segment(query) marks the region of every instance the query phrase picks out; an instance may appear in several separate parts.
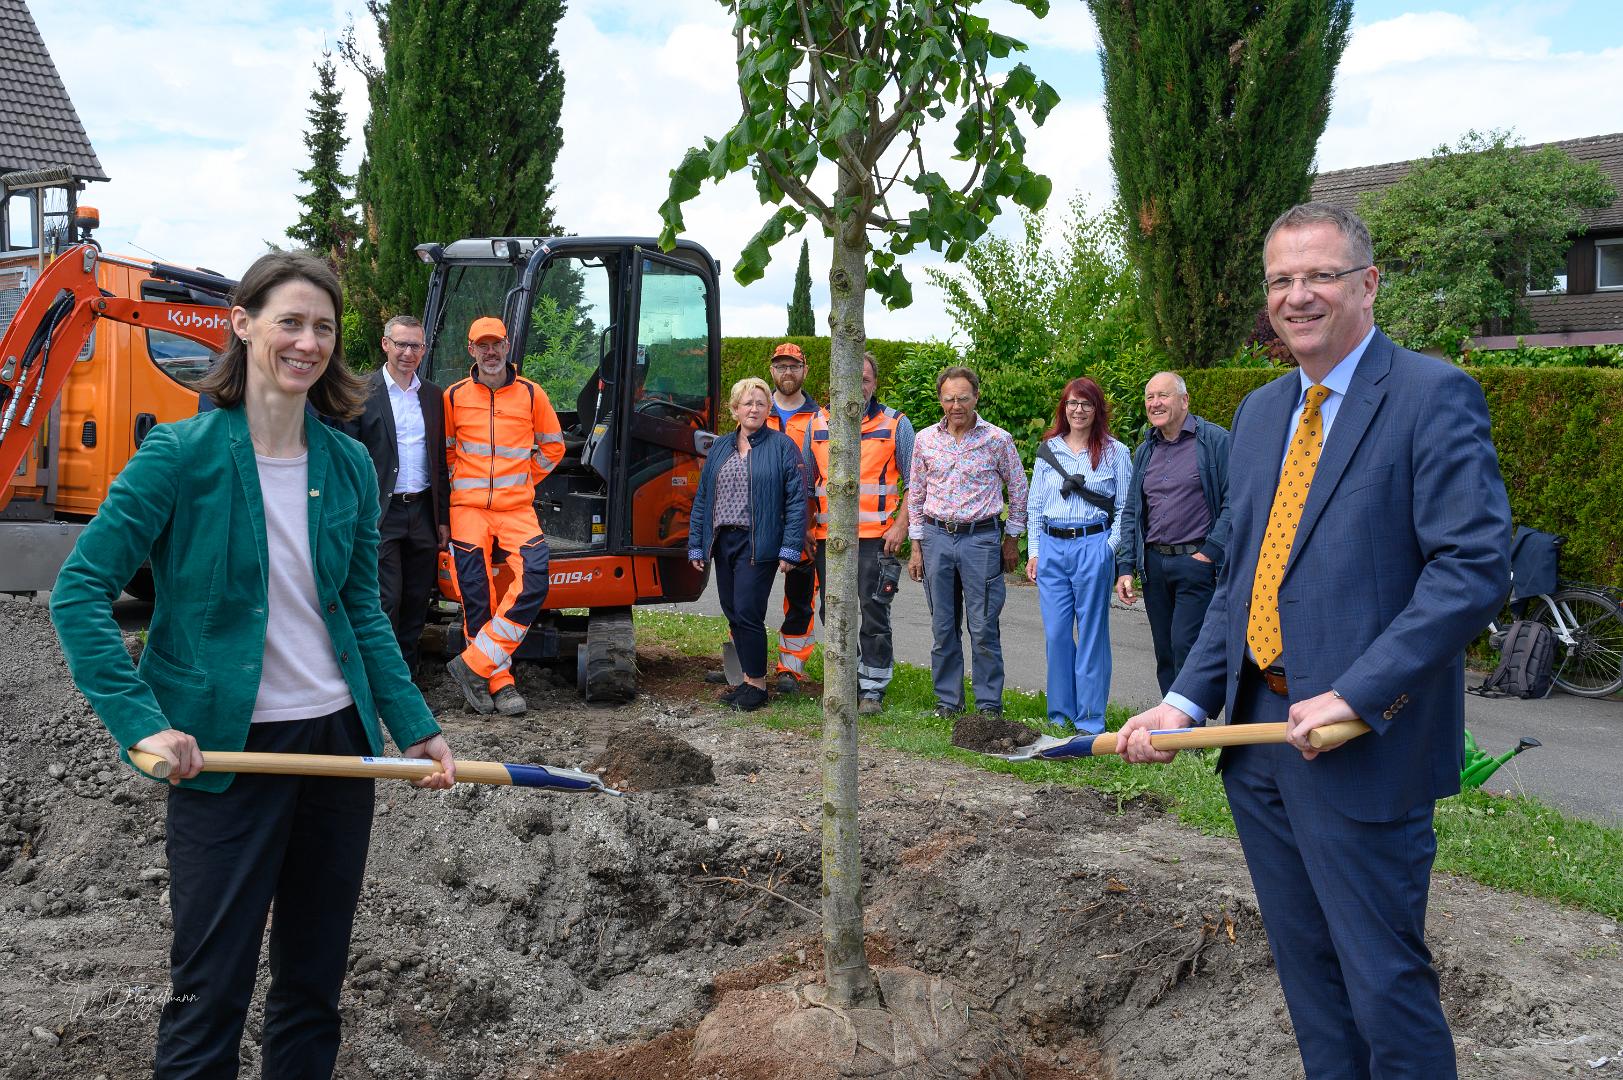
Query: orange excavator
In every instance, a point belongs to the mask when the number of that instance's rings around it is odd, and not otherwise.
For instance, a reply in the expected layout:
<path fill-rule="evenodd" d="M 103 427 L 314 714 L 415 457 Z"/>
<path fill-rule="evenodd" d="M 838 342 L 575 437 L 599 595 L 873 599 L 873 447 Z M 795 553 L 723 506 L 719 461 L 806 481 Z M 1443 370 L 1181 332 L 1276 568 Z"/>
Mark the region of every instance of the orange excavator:
<path fill-rule="evenodd" d="M 466 329 L 475 317 L 501 316 L 525 374 L 546 389 L 565 431 L 566 457 L 537 490 L 537 511 L 552 550 L 550 594 L 518 657 L 573 663 L 577 684 L 589 700 L 622 700 L 635 691 L 633 605 L 693 601 L 707 581 L 685 558 L 688 519 L 702 464 L 717 425 L 720 363 L 718 265 L 702 248 L 686 242 L 667 255 L 649 238 L 502 237 L 418 247 L 431 276 L 425 322 L 431 378 L 443 386 L 467 375 Z M 154 425 L 195 414 L 199 398 L 193 387 L 223 344 L 232 281 L 217 274 L 104 254 L 92 241 L 71 246 L 38 274 L 6 325 L 4 265 L 0 270 L 0 592 L 47 591 L 85 523 L 94 515 L 110 484 Z M 440 617 L 454 615 L 455 586 L 442 556 Z M 150 595 L 151 579 L 139 574 L 128 591 Z M 461 648 L 454 619 L 449 647 Z"/>

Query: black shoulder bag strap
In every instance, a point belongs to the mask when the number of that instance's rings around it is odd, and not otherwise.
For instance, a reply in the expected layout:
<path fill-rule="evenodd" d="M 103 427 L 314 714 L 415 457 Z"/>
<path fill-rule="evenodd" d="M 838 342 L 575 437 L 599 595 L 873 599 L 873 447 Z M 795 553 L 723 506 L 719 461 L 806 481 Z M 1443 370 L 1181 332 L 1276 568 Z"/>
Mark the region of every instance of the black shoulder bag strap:
<path fill-rule="evenodd" d="M 1066 496 L 1080 495 L 1084 500 L 1107 514 L 1107 528 L 1114 523 L 1115 511 L 1114 500 L 1093 491 L 1087 487 L 1085 478 L 1078 474 L 1071 474 L 1062 465 L 1047 440 L 1043 440 L 1037 452 L 1037 457 L 1047 463 L 1063 478 L 1061 493 Z"/>

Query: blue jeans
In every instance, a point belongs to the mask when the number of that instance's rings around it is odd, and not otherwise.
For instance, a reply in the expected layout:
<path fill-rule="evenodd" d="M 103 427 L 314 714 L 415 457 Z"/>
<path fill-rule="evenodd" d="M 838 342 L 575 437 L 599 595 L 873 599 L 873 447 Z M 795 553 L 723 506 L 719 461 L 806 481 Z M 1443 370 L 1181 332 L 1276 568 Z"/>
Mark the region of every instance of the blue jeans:
<path fill-rule="evenodd" d="M 932 670 L 935 691 L 939 705 L 954 710 L 962 709 L 964 700 L 964 660 L 961 640 L 962 624 L 967 621 L 972 651 L 972 674 L 975 705 L 978 710 L 1001 710 L 1004 679 L 999 620 L 1006 593 L 1002 564 L 1002 531 L 998 528 L 985 528 L 972 533 L 953 533 L 926 523 L 921 543 L 925 574 L 924 586 L 933 629 Z"/>
<path fill-rule="evenodd" d="M 1076 538 L 1060 538 L 1044 534 L 1040 539 L 1037 580 L 1046 645 L 1047 675 L 1047 717 L 1052 723 L 1095 735 L 1103 731 L 1112 669 L 1108 621 L 1114 574 L 1114 557 L 1104 531 Z M 1055 522 L 1057 528 L 1075 527 Z"/>

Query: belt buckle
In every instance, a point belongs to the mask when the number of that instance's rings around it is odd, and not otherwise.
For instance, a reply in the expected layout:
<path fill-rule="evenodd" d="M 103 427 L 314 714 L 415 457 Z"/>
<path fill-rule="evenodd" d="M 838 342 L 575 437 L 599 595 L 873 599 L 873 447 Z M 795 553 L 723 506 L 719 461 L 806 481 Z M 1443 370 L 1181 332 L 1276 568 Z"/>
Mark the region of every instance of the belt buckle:
<path fill-rule="evenodd" d="M 943 519 L 941 524 L 944 530 L 950 534 L 956 535 L 960 530 L 961 526 L 957 523 L 949 520 Z"/>
<path fill-rule="evenodd" d="M 1266 686 L 1271 691 L 1282 696 L 1288 696 L 1288 681 L 1285 672 L 1277 667 L 1259 668 Z"/>

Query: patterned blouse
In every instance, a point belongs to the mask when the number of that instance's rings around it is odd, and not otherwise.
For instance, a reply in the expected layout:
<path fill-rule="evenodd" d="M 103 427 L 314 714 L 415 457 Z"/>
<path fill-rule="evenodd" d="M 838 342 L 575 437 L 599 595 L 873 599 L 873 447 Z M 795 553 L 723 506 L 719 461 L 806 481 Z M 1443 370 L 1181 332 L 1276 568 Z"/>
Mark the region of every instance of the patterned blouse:
<path fill-rule="evenodd" d="M 735 454 L 723 463 L 717 476 L 713 523 L 716 527 L 725 526 L 750 526 L 751 520 L 747 456 Z"/>

